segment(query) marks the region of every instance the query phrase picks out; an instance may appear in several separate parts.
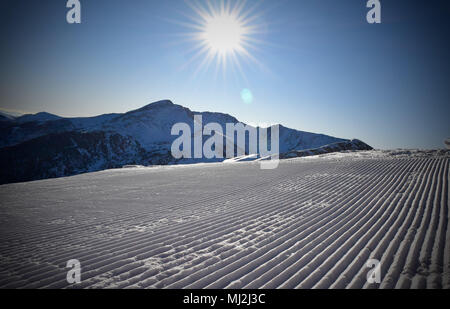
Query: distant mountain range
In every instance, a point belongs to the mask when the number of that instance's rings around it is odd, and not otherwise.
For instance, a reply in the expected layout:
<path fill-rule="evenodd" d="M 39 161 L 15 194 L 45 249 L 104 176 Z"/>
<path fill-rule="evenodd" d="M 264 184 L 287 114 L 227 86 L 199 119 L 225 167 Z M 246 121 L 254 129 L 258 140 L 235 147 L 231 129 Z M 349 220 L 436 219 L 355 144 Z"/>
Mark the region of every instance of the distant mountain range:
<path fill-rule="evenodd" d="M 150 104 L 139 109 L 122 114 L 107 114 L 94 117 L 80 118 L 65 118 L 43 112 L 38 114 L 15 117 L 0 113 L 0 163 L 1 169 L 0 184 L 66 176 L 131 165 L 160 165 L 203 162 L 216 162 L 221 160 L 191 159 L 174 160 L 170 151 L 172 143 L 177 137 L 170 134 L 173 125 L 181 122 L 189 124 L 193 129 L 194 115 L 202 115 L 204 124 L 213 122 L 218 123 L 224 128 L 227 123 L 240 123 L 237 119 L 227 114 L 207 112 L 193 112 L 187 108 L 166 100 Z M 280 154 L 291 153 L 280 157 L 292 157 L 294 152 L 318 148 L 335 143 L 352 144 L 351 149 L 371 149 L 371 147 L 359 141 L 355 143 L 349 140 L 295 130 L 280 126 Z"/>

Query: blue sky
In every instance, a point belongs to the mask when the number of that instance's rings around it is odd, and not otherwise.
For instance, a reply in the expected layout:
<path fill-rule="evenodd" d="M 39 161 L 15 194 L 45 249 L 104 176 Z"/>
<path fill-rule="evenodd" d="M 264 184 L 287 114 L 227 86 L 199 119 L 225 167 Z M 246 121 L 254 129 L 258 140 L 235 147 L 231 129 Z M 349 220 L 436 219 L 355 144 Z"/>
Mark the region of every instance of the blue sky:
<path fill-rule="evenodd" d="M 202 58 L 192 61 L 194 43 L 185 40 L 191 29 L 183 25 L 196 15 L 185 0 L 82 0 L 82 24 L 67 25 L 65 1 L 37 1 L 13 0 L 0 3 L 1 48 L 0 53 L 0 88 L 1 94 L 0 109 L 27 112 L 45 111 L 63 116 L 87 116 L 132 110 L 161 99 L 167 99 L 196 111 L 214 111 L 228 113 L 247 123 L 280 123 L 290 128 L 348 138 L 358 138 L 377 148 L 442 148 L 444 139 L 450 137 L 450 82 L 449 36 L 450 4 L 446 1 L 382 1 L 382 24 L 369 25 L 365 18 L 367 11 L 365 0 L 317 0 L 247 1 L 246 10 L 257 4 L 252 14 L 258 15 L 254 22 L 260 31 L 253 37 L 259 41 L 250 52 L 261 64 L 241 59 L 242 73 L 233 71 L 231 67 L 215 69 L 214 65 L 197 72 Z M 252 92 L 252 103 L 242 101 L 241 93 L 245 88 Z"/>

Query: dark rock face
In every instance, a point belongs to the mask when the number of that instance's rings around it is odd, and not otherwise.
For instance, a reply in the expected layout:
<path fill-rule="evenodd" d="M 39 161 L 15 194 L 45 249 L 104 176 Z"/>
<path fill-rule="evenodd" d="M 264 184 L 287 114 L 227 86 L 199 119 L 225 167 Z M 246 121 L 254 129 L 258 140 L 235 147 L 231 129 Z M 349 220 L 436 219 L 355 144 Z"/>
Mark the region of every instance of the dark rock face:
<path fill-rule="evenodd" d="M 126 164 L 148 164 L 149 160 L 147 152 L 135 141 L 129 137 L 124 137 L 118 134 L 111 134 L 104 132 L 81 133 L 77 132 L 65 132 L 57 134 L 51 134 L 36 138 L 18 145 L 0 149 L 0 164 L 2 172 L 0 176 L 0 183 L 20 182 L 41 179 L 75 175 L 81 173 L 121 167 Z"/>
<path fill-rule="evenodd" d="M 280 159 L 285 159 L 310 156 L 337 152 L 348 151 L 356 151 L 369 150 L 373 150 L 372 147 L 359 140 L 355 139 L 351 141 L 338 142 L 321 147 L 313 149 L 303 150 L 296 150 L 290 151 L 286 153 L 280 154 Z"/>

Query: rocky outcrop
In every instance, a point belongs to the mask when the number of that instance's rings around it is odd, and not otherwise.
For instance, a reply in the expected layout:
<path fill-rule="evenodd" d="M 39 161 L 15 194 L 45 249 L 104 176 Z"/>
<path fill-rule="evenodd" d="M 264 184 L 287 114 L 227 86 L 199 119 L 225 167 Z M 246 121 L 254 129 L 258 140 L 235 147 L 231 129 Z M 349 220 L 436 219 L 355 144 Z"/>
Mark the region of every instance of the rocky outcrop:
<path fill-rule="evenodd" d="M 310 156 L 337 152 L 348 151 L 374 150 L 372 147 L 359 140 L 355 139 L 354 140 L 334 143 L 321 147 L 313 149 L 301 150 L 293 150 L 286 153 L 280 154 L 280 159 L 285 159 Z"/>

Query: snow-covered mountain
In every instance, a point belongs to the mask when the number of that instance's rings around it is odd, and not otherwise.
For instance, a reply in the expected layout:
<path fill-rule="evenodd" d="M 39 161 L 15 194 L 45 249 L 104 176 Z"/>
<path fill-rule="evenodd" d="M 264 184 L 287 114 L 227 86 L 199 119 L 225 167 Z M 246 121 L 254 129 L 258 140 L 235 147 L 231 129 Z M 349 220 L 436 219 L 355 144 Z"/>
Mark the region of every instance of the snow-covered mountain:
<path fill-rule="evenodd" d="M 182 122 L 190 125 L 193 133 L 194 115 L 202 115 L 204 124 L 214 122 L 220 124 L 225 132 L 226 123 L 240 123 L 237 119 L 227 114 L 208 112 L 195 112 L 166 100 L 153 103 L 136 110 L 121 114 L 107 114 L 94 117 L 78 118 L 65 118 L 46 113 L 10 118 L 0 121 L 0 163 L 2 171 L 0 178 L 0 183 L 6 183 L 64 176 L 118 167 L 131 164 L 142 165 L 161 165 L 182 163 L 217 162 L 217 160 L 195 159 L 174 160 L 170 152 L 171 144 L 177 137 L 170 134 L 174 124 Z M 280 153 L 316 148 L 335 143 L 349 141 L 329 136 L 299 131 L 280 126 Z"/>

